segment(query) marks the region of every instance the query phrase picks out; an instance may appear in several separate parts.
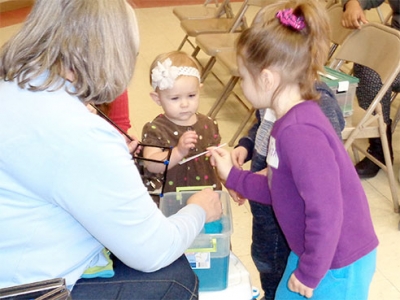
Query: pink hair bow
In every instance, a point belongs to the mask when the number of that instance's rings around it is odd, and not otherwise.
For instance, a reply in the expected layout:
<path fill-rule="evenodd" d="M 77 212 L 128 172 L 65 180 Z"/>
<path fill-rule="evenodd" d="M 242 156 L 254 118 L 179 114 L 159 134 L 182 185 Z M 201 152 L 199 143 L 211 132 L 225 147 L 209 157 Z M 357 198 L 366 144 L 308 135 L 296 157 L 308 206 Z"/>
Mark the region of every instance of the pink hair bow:
<path fill-rule="evenodd" d="M 296 30 L 298 31 L 302 30 L 305 26 L 304 18 L 300 16 L 300 17 L 297 16 L 293 14 L 293 10 L 294 9 L 291 8 L 287 9 L 281 10 L 277 12 L 276 17 L 279 19 L 280 23 L 286 26 L 291 27 Z"/>

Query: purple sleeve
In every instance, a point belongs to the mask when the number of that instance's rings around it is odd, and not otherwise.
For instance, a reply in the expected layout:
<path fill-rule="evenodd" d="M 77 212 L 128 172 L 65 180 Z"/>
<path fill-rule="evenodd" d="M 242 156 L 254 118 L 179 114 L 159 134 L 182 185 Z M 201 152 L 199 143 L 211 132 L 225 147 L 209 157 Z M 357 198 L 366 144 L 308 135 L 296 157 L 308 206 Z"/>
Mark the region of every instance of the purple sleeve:
<path fill-rule="evenodd" d="M 237 192 L 248 199 L 252 199 L 252 201 L 258 202 L 264 204 L 271 204 L 271 200 L 270 193 L 268 185 L 268 180 L 266 176 L 257 174 L 249 171 L 244 171 L 233 167 L 230 172 L 225 185 L 229 189 L 235 190 Z"/>
<path fill-rule="evenodd" d="M 343 220 L 343 202 L 340 179 L 339 167 L 337 161 L 336 154 L 325 134 L 320 130 L 312 126 L 300 126 L 296 125 L 288 128 L 279 138 L 281 158 L 289 168 L 292 174 L 294 182 L 304 204 L 305 215 L 304 250 L 300 257 L 298 267 L 294 272 L 297 278 L 308 287 L 315 288 L 328 271 L 333 259 L 338 243 Z"/>

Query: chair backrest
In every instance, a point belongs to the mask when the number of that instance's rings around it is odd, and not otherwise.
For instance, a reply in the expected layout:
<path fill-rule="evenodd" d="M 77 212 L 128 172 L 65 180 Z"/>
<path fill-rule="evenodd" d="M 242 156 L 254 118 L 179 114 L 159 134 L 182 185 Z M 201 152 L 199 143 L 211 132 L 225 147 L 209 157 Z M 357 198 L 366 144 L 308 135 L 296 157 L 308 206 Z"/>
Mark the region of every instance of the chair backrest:
<path fill-rule="evenodd" d="M 215 2 L 215 5 L 218 6 L 219 5 L 218 0 L 213 0 L 215 1 L 211 0 L 205 0 L 205 1 L 203 5 L 205 6 L 209 4 L 211 3 L 209 2 Z"/>
<path fill-rule="evenodd" d="M 343 12 L 343 8 L 341 4 L 337 3 L 327 8 L 327 14 L 328 12 L 331 33 L 330 34 L 330 40 L 332 44 L 329 53 L 328 57 L 328 61 L 329 61 L 337 49 L 344 41 L 347 37 L 353 30 L 351 29 L 344 28 L 341 23 L 342 16 Z"/>
<path fill-rule="evenodd" d="M 353 62 L 370 68 L 377 72 L 380 76 L 383 84 L 394 79 L 400 71 L 400 31 L 378 23 L 369 23 L 362 26 L 361 30 L 356 30 L 351 33 L 343 43 L 336 53 L 335 59 L 332 63 L 331 66 L 337 69 L 337 64 L 339 60 Z"/>
<path fill-rule="evenodd" d="M 339 0 L 320 0 L 318 1 L 325 5 L 326 10 L 327 9 L 336 4 L 342 2 Z"/>
<path fill-rule="evenodd" d="M 218 9 L 216 10 L 215 17 L 218 18 L 224 16 L 222 15 L 226 15 L 227 18 L 234 18 L 234 14 L 231 7 L 230 0 L 224 0 L 219 6 L 217 1 L 216 0 Z"/>
<path fill-rule="evenodd" d="M 396 77 L 400 72 L 400 32 L 397 30 L 379 23 L 369 23 L 364 25 L 361 29 L 353 31 L 344 42 L 338 51 L 330 66 L 335 69 L 339 69 L 344 62 L 356 63 L 368 67 L 377 72 L 381 79 L 383 85 L 356 126 L 354 130 L 350 131 L 342 132 L 343 139 L 347 140 L 344 147 L 348 148 L 361 131 L 366 130 L 366 128 L 373 120 L 375 111 L 377 113 L 375 117 L 381 115 L 381 109 L 380 102 L 392 84 Z M 380 116 L 382 125 L 384 117 Z M 346 123 L 346 128 L 349 129 L 347 125 Z"/>
<path fill-rule="evenodd" d="M 233 23 L 229 31 L 230 32 L 234 32 L 238 30 L 240 26 L 246 27 L 248 26 L 246 20 L 246 13 L 247 11 L 251 6 L 260 7 L 260 8 L 275 2 L 278 0 L 247 0 L 245 1 L 244 1 L 241 7 L 236 15 Z"/>

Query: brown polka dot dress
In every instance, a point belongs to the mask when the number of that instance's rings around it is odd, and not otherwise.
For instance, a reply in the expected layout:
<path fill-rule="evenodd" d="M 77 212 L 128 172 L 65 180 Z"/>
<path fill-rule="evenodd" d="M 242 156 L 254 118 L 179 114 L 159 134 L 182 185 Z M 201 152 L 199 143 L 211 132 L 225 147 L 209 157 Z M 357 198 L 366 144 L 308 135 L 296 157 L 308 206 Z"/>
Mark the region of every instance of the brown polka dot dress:
<path fill-rule="evenodd" d="M 161 114 L 152 121 L 145 124 L 142 131 L 142 143 L 166 147 L 173 147 L 177 145 L 179 139 L 183 133 L 189 130 L 194 130 L 198 136 L 198 140 L 195 148 L 189 151 L 188 157 L 195 155 L 204 151 L 211 146 L 219 146 L 221 139 L 219 132 L 218 125 L 216 121 L 204 115 L 197 113 L 197 123 L 190 126 L 181 126 L 174 123 L 167 119 L 164 114 Z M 179 164 L 168 170 L 164 193 L 171 192 L 178 192 L 180 187 L 191 187 L 208 186 L 212 187 L 216 190 L 221 190 L 222 186 L 215 169 L 211 165 L 208 158 L 204 155 L 181 165 Z M 145 170 L 146 176 L 153 176 L 162 181 L 162 174 L 152 174 Z"/>

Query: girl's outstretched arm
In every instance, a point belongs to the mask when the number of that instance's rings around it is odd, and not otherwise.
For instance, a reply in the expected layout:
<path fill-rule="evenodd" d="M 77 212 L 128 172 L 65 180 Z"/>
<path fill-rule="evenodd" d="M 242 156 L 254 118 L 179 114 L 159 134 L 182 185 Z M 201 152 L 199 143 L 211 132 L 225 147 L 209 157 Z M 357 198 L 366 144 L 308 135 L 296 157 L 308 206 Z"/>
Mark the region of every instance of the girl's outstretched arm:
<path fill-rule="evenodd" d="M 239 193 L 244 197 L 265 204 L 271 204 L 271 199 L 266 176 L 259 174 L 255 174 L 249 171 L 244 171 L 234 167 L 230 153 L 222 148 L 214 149 L 210 148 L 211 154 L 211 164 L 216 167 L 217 167 L 218 173 L 222 180 L 226 181 L 226 187 Z"/>

